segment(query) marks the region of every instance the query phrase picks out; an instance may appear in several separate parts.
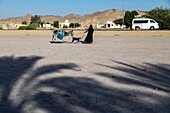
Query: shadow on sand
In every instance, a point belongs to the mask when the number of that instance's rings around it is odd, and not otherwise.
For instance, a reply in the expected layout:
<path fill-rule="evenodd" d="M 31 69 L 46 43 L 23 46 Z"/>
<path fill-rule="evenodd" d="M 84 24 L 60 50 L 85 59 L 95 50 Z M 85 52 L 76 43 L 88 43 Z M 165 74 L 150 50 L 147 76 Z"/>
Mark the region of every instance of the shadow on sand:
<path fill-rule="evenodd" d="M 74 71 L 78 71 L 75 69 L 80 67 L 76 64 L 71 63 L 59 64 L 47 65 L 40 67 L 36 67 L 35 64 L 40 60 L 44 58 L 39 56 L 19 57 L 9 56 L 5 56 L 0 58 L 0 112 L 3 113 L 138 113 L 169 113 L 170 111 L 168 107 L 170 104 L 170 98 L 165 94 L 169 94 L 170 90 L 170 79 L 169 74 L 170 72 L 169 67 L 170 65 L 162 64 L 156 65 L 147 63 L 147 69 L 140 68 L 143 66 L 133 66 L 122 62 L 114 61 L 112 62 L 119 64 L 121 67 L 114 67 L 109 65 L 101 64 L 95 64 L 96 66 L 100 66 L 123 72 L 127 76 L 116 75 L 109 73 L 96 72 L 94 75 L 104 77 L 120 85 L 133 86 L 141 87 L 146 89 L 161 92 L 165 95 L 160 95 L 156 93 L 150 93 L 143 91 L 135 90 L 137 89 L 132 90 L 124 88 L 116 88 L 108 87 L 99 82 L 94 79 L 85 77 L 72 77 L 69 73 L 64 76 L 60 76 L 63 71 L 67 70 Z M 150 99 L 143 102 L 140 98 Z"/>

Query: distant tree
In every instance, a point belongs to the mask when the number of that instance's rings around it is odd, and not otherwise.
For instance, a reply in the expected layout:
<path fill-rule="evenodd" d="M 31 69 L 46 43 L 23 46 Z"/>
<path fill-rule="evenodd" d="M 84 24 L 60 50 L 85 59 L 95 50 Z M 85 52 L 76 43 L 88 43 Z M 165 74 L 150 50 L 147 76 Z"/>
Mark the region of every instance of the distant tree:
<path fill-rule="evenodd" d="M 124 25 L 123 19 L 121 18 L 116 20 L 115 19 L 115 24 L 120 24 L 121 26 Z"/>
<path fill-rule="evenodd" d="M 21 23 L 27 25 L 27 23 L 28 22 L 24 21 Z"/>
<path fill-rule="evenodd" d="M 75 23 L 75 26 L 76 28 L 81 26 L 81 24 L 77 23 Z"/>
<path fill-rule="evenodd" d="M 130 12 L 132 13 L 132 16 L 134 16 L 138 15 L 138 12 L 134 10 L 135 11 Z"/>
<path fill-rule="evenodd" d="M 32 16 L 31 19 L 31 24 L 35 24 L 40 25 L 41 23 L 41 21 L 40 16 L 36 15 L 34 16 Z"/>
<path fill-rule="evenodd" d="M 132 18 L 131 13 L 130 11 L 126 11 L 124 18 L 125 24 L 127 29 L 128 28 L 130 27 L 132 23 L 130 22 L 132 22 Z"/>
<path fill-rule="evenodd" d="M 40 24 L 43 29 L 43 24 L 45 24 L 45 22 L 41 22 Z"/>
<path fill-rule="evenodd" d="M 68 28 L 68 26 L 66 25 L 64 25 L 63 28 Z"/>
<path fill-rule="evenodd" d="M 59 21 L 54 21 L 53 24 L 54 27 L 59 28 Z"/>
<path fill-rule="evenodd" d="M 81 26 L 81 24 L 77 23 L 70 23 L 69 28 L 76 28 Z"/>
<path fill-rule="evenodd" d="M 74 23 L 70 23 L 69 28 L 74 28 Z"/>
<path fill-rule="evenodd" d="M 170 29 L 170 7 L 169 9 L 167 8 L 159 7 L 161 8 L 154 8 L 153 10 L 149 11 L 149 13 L 143 17 L 146 17 L 151 18 L 157 21 L 159 24 L 160 29 Z"/>
<path fill-rule="evenodd" d="M 138 15 L 138 12 L 134 10 L 135 11 L 129 12 L 131 11 L 126 11 L 124 18 L 124 21 L 127 29 L 128 28 L 130 27 L 131 29 L 132 25 L 132 21 L 135 16 Z"/>
<path fill-rule="evenodd" d="M 3 30 L 3 28 L 1 24 L 0 26 L 0 30 Z"/>

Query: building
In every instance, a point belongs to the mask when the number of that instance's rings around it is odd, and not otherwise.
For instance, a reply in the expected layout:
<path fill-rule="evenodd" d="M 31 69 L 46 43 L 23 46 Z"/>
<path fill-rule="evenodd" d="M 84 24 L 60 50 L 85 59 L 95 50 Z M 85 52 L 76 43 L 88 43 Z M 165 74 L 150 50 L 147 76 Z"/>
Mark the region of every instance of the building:
<path fill-rule="evenodd" d="M 6 24 L 0 24 L 0 29 L 5 29 L 3 30 L 8 29 Z"/>
<path fill-rule="evenodd" d="M 70 22 L 67 20 L 66 19 L 64 23 L 59 23 L 59 27 L 62 28 L 66 27 L 67 29 L 70 25 Z"/>
<path fill-rule="evenodd" d="M 44 29 L 53 29 L 54 27 L 50 24 L 43 24 L 38 27 L 40 27 Z"/>
<path fill-rule="evenodd" d="M 6 25 L 7 29 L 17 29 L 21 26 L 28 26 L 24 24 L 19 24 L 11 23 Z"/>
<path fill-rule="evenodd" d="M 119 24 L 115 24 L 115 22 L 113 21 L 107 21 L 106 26 L 106 28 L 120 28 L 123 27 Z"/>
<path fill-rule="evenodd" d="M 97 28 L 99 29 L 102 28 L 111 29 L 118 28 L 122 28 L 124 27 L 119 24 L 115 24 L 115 22 L 113 21 L 107 21 L 106 24 L 97 24 Z"/>

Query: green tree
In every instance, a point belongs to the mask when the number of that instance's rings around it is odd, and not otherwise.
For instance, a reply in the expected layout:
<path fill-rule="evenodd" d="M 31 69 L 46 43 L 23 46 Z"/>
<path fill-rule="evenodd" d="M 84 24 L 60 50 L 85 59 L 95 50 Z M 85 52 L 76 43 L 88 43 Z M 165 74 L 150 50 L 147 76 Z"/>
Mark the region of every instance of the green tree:
<path fill-rule="evenodd" d="M 77 23 L 70 23 L 69 28 L 76 28 L 81 26 L 81 24 Z"/>
<path fill-rule="evenodd" d="M 121 26 L 124 25 L 123 19 L 121 18 L 116 20 L 115 19 L 115 24 L 120 24 Z"/>
<path fill-rule="evenodd" d="M 74 23 L 70 23 L 69 28 L 74 28 Z"/>
<path fill-rule="evenodd" d="M 40 24 L 43 29 L 43 24 L 45 24 L 45 22 L 41 22 Z"/>
<path fill-rule="evenodd" d="M 75 23 L 75 26 L 76 28 L 81 26 L 81 24 L 77 23 Z"/>
<path fill-rule="evenodd" d="M 36 15 L 34 16 L 32 16 L 31 19 L 31 24 L 37 24 L 37 25 L 41 24 L 41 21 L 40 16 Z"/>
<path fill-rule="evenodd" d="M 134 10 L 135 11 L 130 12 L 132 13 L 132 16 L 134 16 L 138 15 L 138 12 Z"/>
<path fill-rule="evenodd" d="M 135 16 L 138 15 L 138 12 L 134 10 L 135 11 L 129 12 L 131 11 L 126 11 L 124 18 L 124 21 L 127 29 L 128 28 L 130 27 L 131 29 L 132 25 L 132 21 Z"/>
<path fill-rule="evenodd" d="M 59 28 L 59 21 L 54 21 L 53 24 L 54 27 Z"/>
<path fill-rule="evenodd" d="M 159 24 L 160 29 L 170 29 L 170 7 L 169 9 L 167 8 L 159 7 L 161 8 L 154 8 L 153 10 L 149 11 L 149 13 L 143 17 L 146 17 L 151 18 L 157 21 Z"/>
<path fill-rule="evenodd" d="M 68 28 L 68 26 L 66 25 L 64 25 L 63 28 Z"/>

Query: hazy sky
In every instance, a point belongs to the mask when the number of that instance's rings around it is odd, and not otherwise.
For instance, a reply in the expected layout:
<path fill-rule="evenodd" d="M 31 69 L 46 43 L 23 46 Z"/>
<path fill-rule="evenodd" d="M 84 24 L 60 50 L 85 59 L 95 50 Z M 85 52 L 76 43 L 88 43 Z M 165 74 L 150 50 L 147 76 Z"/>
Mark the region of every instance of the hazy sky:
<path fill-rule="evenodd" d="M 124 10 L 141 10 L 148 11 L 156 7 L 160 7 L 161 6 L 165 7 L 170 8 L 170 0 L 0 0 L 0 19 L 4 19 L 6 18 L 19 16 L 23 16 L 27 14 L 40 15 L 57 15 L 64 16 L 71 13 L 76 14 L 82 15 L 86 14 L 90 14 L 96 11 L 101 11 L 109 9 L 122 9 L 122 1 L 124 1 Z"/>

